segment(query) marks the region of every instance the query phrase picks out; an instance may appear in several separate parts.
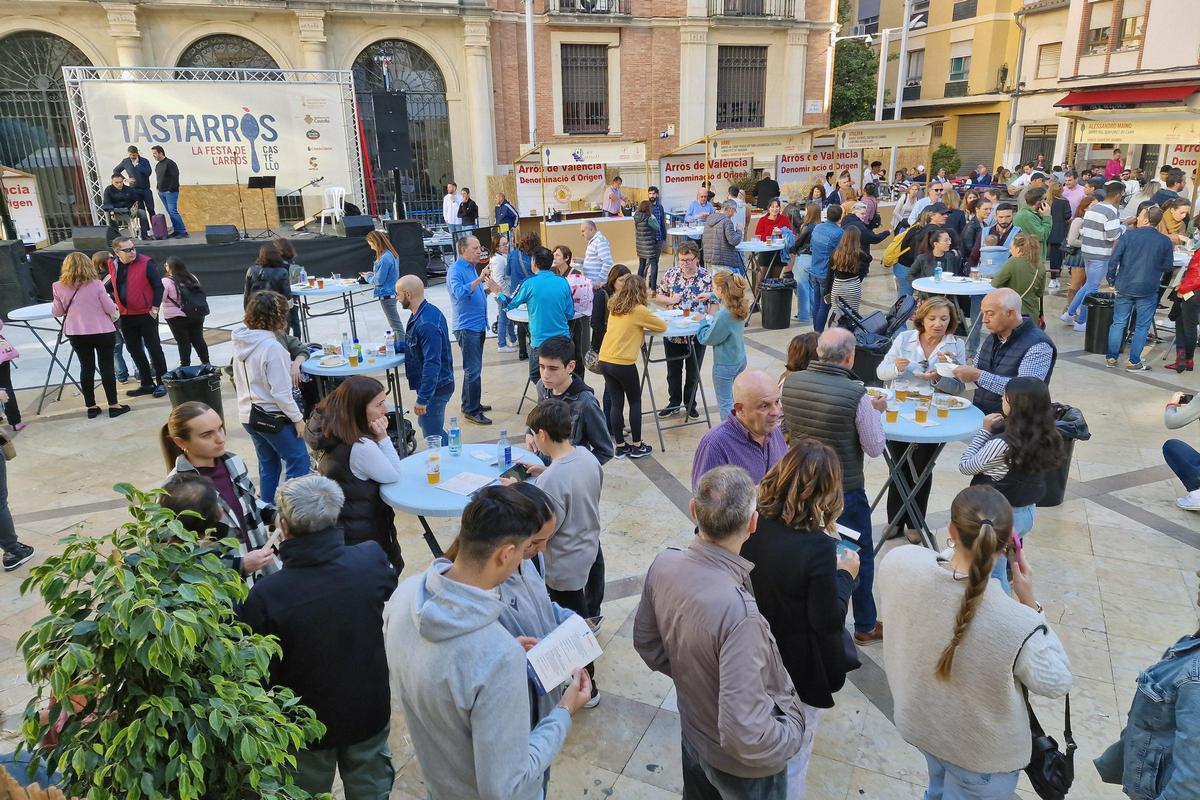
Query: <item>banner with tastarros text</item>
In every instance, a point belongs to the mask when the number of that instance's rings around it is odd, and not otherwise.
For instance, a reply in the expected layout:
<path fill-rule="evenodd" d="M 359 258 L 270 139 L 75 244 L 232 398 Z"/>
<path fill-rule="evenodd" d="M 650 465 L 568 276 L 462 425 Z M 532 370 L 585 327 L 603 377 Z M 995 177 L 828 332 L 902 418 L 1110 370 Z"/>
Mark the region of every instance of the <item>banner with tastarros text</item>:
<path fill-rule="evenodd" d="M 101 186 L 127 154 L 128 145 L 138 146 L 141 156 L 150 160 L 152 146 L 159 145 L 178 165 L 182 192 L 190 185 L 246 184 L 250 177 L 274 176 L 279 196 L 298 189 L 316 178 L 324 179 L 311 193 L 330 187 L 345 187 L 348 200 L 361 204 L 359 180 L 351 166 L 351 152 L 357 152 L 357 141 L 347 141 L 354 126 L 348 124 L 341 86 L 335 83 L 211 81 L 188 80 L 154 81 L 87 80 L 80 83 Z"/>

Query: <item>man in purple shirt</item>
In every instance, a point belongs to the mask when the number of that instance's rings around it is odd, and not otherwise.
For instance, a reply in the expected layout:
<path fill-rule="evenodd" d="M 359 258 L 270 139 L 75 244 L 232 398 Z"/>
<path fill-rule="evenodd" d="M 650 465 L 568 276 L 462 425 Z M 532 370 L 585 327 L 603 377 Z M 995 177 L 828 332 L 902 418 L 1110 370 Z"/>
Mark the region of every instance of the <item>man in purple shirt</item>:
<path fill-rule="evenodd" d="M 770 468 L 786 454 L 787 446 L 780 428 L 783 415 L 780 389 L 776 380 L 762 370 L 746 370 L 736 378 L 733 388 L 734 397 L 733 412 L 727 419 L 707 432 L 700 441 L 694 457 L 692 471 L 692 487 L 694 491 L 703 475 L 717 466 L 732 465 L 744 468 L 756 484 L 760 482 Z"/>

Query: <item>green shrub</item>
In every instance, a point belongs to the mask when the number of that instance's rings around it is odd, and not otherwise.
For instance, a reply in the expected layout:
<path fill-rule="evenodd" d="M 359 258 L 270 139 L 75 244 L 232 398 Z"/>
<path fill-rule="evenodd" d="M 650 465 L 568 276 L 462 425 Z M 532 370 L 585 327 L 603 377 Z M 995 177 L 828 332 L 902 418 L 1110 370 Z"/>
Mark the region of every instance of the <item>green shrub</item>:
<path fill-rule="evenodd" d="M 939 169 L 945 168 L 948 177 L 955 177 L 963 164 L 956 148 L 947 144 L 941 144 L 934 151 L 931 157 L 931 164 L 930 175 L 936 175 Z"/>

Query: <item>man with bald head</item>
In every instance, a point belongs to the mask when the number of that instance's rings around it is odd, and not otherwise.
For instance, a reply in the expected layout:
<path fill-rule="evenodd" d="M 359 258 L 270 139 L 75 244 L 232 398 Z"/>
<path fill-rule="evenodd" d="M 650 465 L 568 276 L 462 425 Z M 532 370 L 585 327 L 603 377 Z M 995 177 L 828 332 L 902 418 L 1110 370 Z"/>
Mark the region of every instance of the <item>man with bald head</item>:
<path fill-rule="evenodd" d="M 453 359 L 446 318 L 438 308 L 425 300 L 423 282 L 414 275 L 404 275 L 396 283 L 397 297 L 403 308 L 412 312 L 405 334 L 405 371 L 410 387 L 418 395 L 413 410 L 417 416 L 423 437 L 439 435 L 444 446 L 449 442 L 444 426 L 445 408 L 455 389 Z"/>
<path fill-rule="evenodd" d="M 886 443 L 882 426 L 882 413 L 886 408 L 886 398 L 867 396 L 863 383 L 851 372 L 855 355 L 855 337 L 845 328 L 831 328 L 823 332 L 818 340 L 817 357 L 806 369 L 788 375 L 782 386 L 784 425 L 792 444 L 807 436 L 831 447 L 837 454 L 842 467 L 844 508 L 838 523 L 861 534 L 858 543 L 860 560 L 859 582 L 853 593 L 855 641 L 863 646 L 882 640 L 883 632 L 872 594 L 874 559 L 870 506 L 866 494 L 863 466 L 864 456 L 878 457 L 883 453 Z"/>
<path fill-rule="evenodd" d="M 761 370 L 745 370 L 735 379 L 733 387 L 734 401 L 731 415 L 703 436 L 695 453 L 692 470 L 692 486 L 694 491 L 704 473 L 718 466 L 733 465 L 744 468 L 757 485 L 766 473 L 786 453 L 787 446 L 779 427 L 782 416 L 779 387 L 776 379 Z"/>
<path fill-rule="evenodd" d="M 989 334 L 970 365 L 961 365 L 955 368 L 953 378 L 940 378 L 935 385 L 938 389 L 957 394 L 963 391 L 967 382 L 976 383 L 973 402 L 985 414 L 1000 413 L 1005 387 L 1011 378 L 1019 376 L 1035 377 L 1049 384 L 1057 357 L 1056 346 L 1029 316 L 1021 316 L 1021 295 L 1009 288 L 1001 288 L 987 294 L 981 304 L 982 322 Z"/>

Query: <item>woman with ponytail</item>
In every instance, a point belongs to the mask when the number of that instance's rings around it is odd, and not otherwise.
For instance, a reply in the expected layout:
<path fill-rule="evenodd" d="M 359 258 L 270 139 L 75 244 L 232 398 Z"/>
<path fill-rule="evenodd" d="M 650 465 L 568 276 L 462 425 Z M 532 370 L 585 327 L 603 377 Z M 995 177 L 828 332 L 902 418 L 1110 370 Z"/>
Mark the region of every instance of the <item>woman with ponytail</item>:
<path fill-rule="evenodd" d="M 747 363 L 744 344 L 744 329 L 751 310 L 752 294 L 746 278 L 727 270 L 722 270 L 715 273 L 712 280 L 715 296 L 708 299 L 710 313 L 719 305 L 714 315 L 702 322 L 696 337 L 697 343 L 710 347 L 713 353 L 712 379 L 720 408 L 720 417 L 722 421 L 732 413 L 733 397 L 733 384 L 737 376 L 746 369 Z"/>
<path fill-rule="evenodd" d="M 1013 797 L 1021 770 L 1031 761 L 1031 735 L 1024 692 L 1058 698 L 1070 690 L 1072 678 L 1066 653 L 1035 598 L 1031 572 L 1020 551 L 1013 551 L 1013 598 L 991 577 L 997 557 L 1011 548 L 1012 512 L 1007 500 L 992 486 L 972 486 L 960 492 L 952 502 L 949 535 L 952 546 L 949 559 L 921 546 L 904 545 L 891 551 L 881 564 L 877 578 L 889 630 L 884 642 L 887 678 L 895 703 L 895 725 L 905 740 L 922 751 L 930 770 L 926 800 L 999 800 Z"/>

